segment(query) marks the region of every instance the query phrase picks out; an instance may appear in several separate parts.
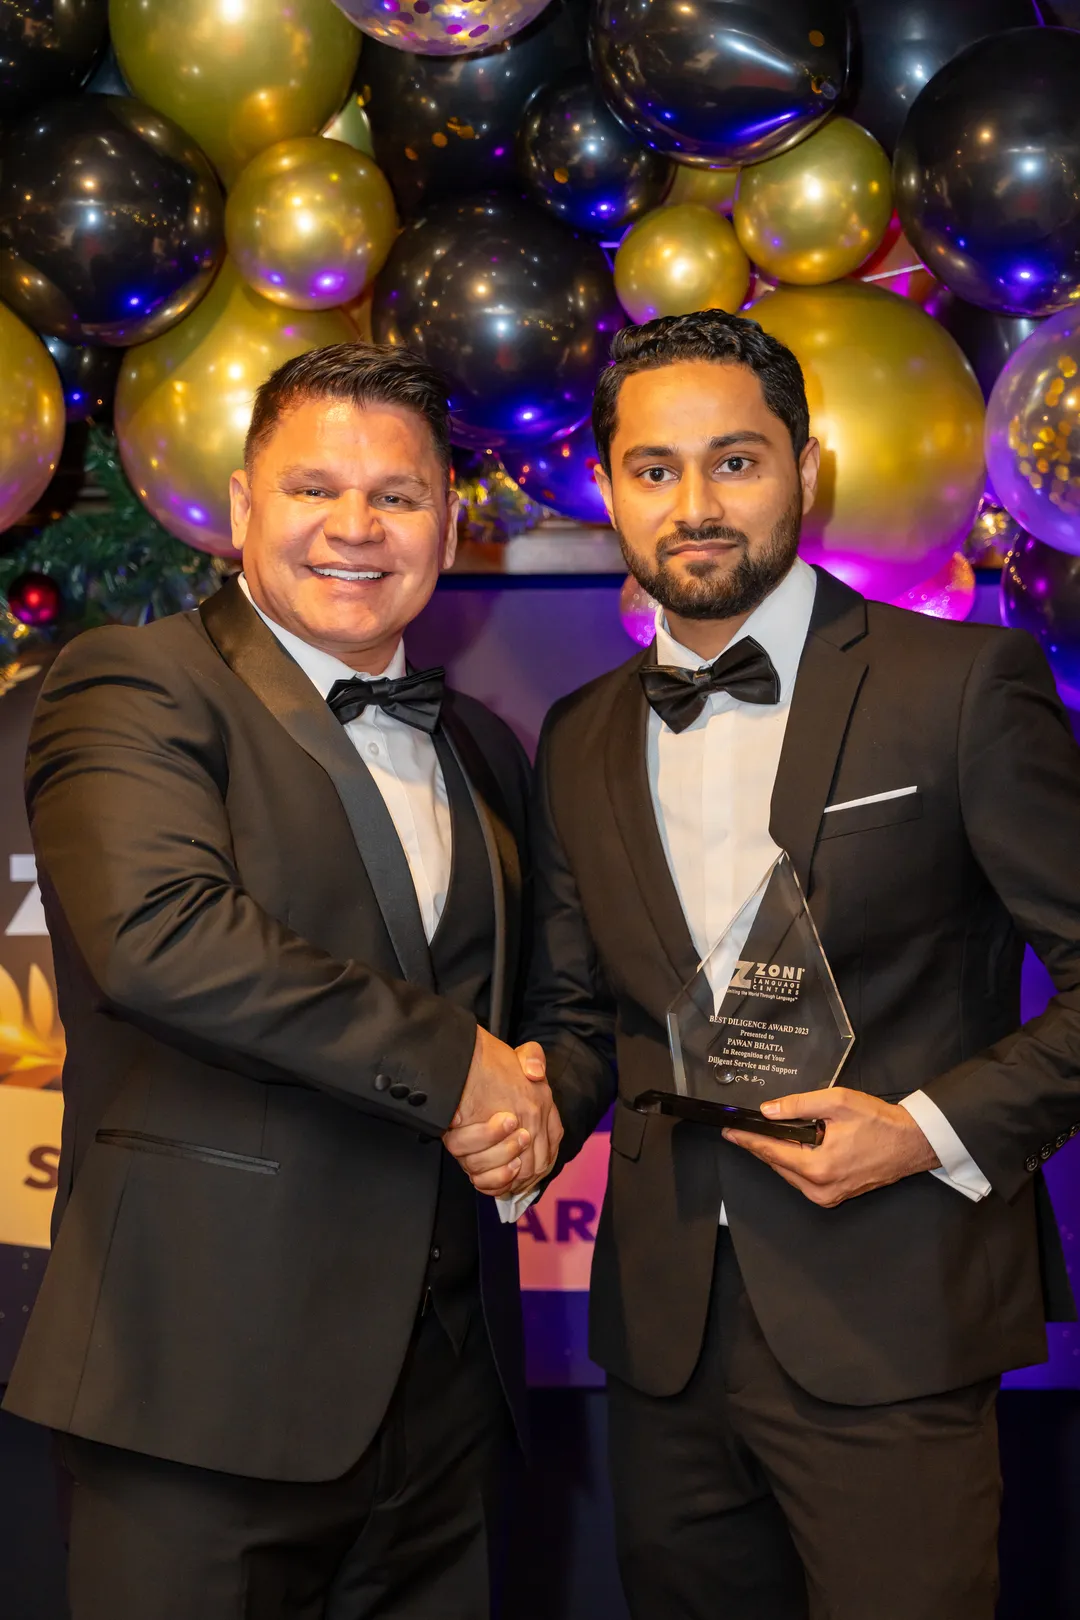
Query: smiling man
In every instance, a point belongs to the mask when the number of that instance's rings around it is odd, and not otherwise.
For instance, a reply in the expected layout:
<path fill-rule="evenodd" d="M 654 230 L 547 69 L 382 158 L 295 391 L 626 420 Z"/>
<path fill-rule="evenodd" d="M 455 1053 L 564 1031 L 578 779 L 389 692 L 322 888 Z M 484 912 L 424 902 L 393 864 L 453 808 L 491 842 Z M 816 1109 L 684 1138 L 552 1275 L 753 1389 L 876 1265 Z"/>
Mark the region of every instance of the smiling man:
<path fill-rule="evenodd" d="M 448 406 L 440 377 L 406 352 L 352 344 L 289 361 L 259 391 L 231 503 L 244 572 L 198 610 L 144 627 L 92 630 L 61 652 L 42 691 L 28 757 L 28 803 L 69 1048 L 54 1249 L 8 1393 L 7 1407 L 56 1430 L 73 1486 L 70 1581 L 72 1620 L 482 1620 L 488 1613 L 488 1522 L 492 1466 L 523 1390 L 516 1238 L 440 1145 L 441 1135 L 494 1120 L 514 1184 L 526 1186 L 550 1169 L 561 1133 L 539 1052 L 504 1045 L 518 998 L 527 761 L 508 729 L 480 705 L 444 688 L 441 670 L 408 672 L 401 638 L 454 558 L 457 502 L 449 487 Z"/>
<path fill-rule="evenodd" d="M 993 1620 L 999 1479 L 994 1413 L 998 1374 L 1045 1356 L 1045 1317 L 1074 1312 L 1040 1165 L 1080 1127 L 1080 759 L 1042 654 L 1024 634 L 941 623 L 870 601 L 796 557 L 800 520 L 814 500 L 818 458 L 797 360 L 752 322 L 712 310 L 623 329 L 597 391 L 594 418 L 602 490 L 631 571 L 660 603 L 655 646 L 559 703 L 547 721 L 538 756 L 535 873 L 540 934 L 523 1029 L 542 1043 L 572 1154 L 615 1099 L 610 1176 L 593 1262 L 591 1355 L 608 1372 L 612 1471 L 621 1571 L 634 1620 Z M 796 867 L 857 1038 L 839 1087 L 769 1105 L 774 1117 L 824 1117 L 825 1137 L 815 1148 L 635 1110 L 642 1093 L 673 1090 L 665 1013 L 783 848 Z M 1026 939 L 1046 962 L 1059 992 L 1040 1019 L 1019 1028 L 1020 961 Z M 512 1138 L 505 1171 L 477 1166 L 477 1185 L 498 1193 L 517 1176 Z"/>

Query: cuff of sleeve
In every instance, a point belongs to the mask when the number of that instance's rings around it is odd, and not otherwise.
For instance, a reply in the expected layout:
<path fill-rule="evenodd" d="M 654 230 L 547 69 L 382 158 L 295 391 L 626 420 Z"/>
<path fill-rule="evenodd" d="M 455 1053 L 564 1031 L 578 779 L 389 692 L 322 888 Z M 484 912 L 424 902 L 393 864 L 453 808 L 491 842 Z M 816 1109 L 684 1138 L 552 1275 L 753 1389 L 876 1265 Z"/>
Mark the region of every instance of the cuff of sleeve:
<path fill-rule="evenodd" d="M 924 1091 L 915 1091 L 899 1103 L 915 1121 L 940 1161 L 940 1167 L 930 1171 L 934 1176 L 972 1201 L 980 1201 L 991 1192 L 991 1184 L 967 1151 L 962 1141 L 942 1111 Z"/>
<path fill-rule="evenodd" d="M 495 1198 L 500 1220 L 503 1224 L 514 1224 L 540 1196 L 539 1188 L 515 1195 L 503 1196 Z"/>

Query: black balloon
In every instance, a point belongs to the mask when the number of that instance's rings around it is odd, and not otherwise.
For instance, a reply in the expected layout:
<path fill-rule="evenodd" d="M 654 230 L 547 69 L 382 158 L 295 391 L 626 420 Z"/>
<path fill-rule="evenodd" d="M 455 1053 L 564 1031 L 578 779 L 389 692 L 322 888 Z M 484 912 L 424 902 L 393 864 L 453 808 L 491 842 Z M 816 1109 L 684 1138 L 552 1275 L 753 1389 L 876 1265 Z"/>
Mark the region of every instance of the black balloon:
<path fill-rule="evenodd" d="M 641 146 L 613 115 L 588 73 L 575 74 L 539 91 L 528 104 L 518 137 L 519 169 L 535 200 L 572 226 L 603 236 L 623 229 L 661 201 L 673 178 L 674 165 L 661 155 Z"/>
<path fill-rule="evenodd" d="M 904 126 L 894 159 L 894 193 L 904 230 L 920 258 L 935 275 L 962 298 L 981 307 L 1019 315 L 1046 316 L 1070 305 L 1080 284 L 1080 119 L 1076 94 L 1080 79 L 1080 33 L 1058 28 L 1026 28 L 987 37 L 966 49 L 936 75 L 919 95 Z"/>
<path fill-rule="evenodd" d="M 853 30 L 852 90 L 851 117 L 870 131 L 889 153 L 893 152 L 904 121 L 914 101 L 928 81 L 960 51 L 981 37 L 1006 29 L 1039 24 L 1041 18 L 1036 0 L 853 0 L 849 7 Z"/>
<path fill-rule="evenodd" d="M 77 89 L 87 78 L 106 43 L 108 26 L 108 0 L 0 0 L 0 118 L 13 119 L 45 100 Z"/>
<path fill-rule="evenodd" d="M 1080 709 L 1080 556 L 1065 553 L 1027 535 L 1007 556 L 1001 579 L 1002 619 L 1007 626 L 1026 630 L 1040 642 L 1055 674 L 1061 697 L 1072 709 Z"/>
<path fill-rule="evenodd" d="M 820 124 L 834 110 L 844 85 L 847 55 L 847 25 L 843 0 L 700 0 L 691 6 L 682 0 L 597 0 L 592 19 L 591 49 L 597 78 L 614 112 L 645 144 L 683 161 L 717 164 L 751 163 L 791 147 Z"/>
<path fill-rule="evenodd" d="M 0 191 L 0 261 L 6 302 L 37 330 L 73 342 L 124 346 L 156 336 L 185 315 L 207 289 L 223 252 L 223 199 L 208 161 L 178 125 L 134 99 L 94 95 L 49 104 L 14 127 L 5 143 Z"/>
<path fill-rule="evenodd" d="M 946 291 L 926 308 L 951 334 L 971 365 L 987 399 L 1003 367 L 1012 354 L 1041 325 L 1038 318 L 1002 314 L 970 304 Z"/>
<path fill-rule="evenodd" d="M 517 184 L 514 143 L 528 97 L 568 69 L 584 65 L 586 58 L 585 25 L 581 0 L 554 0 L 532 25 L 490 51 L 458 57 L 416 55 L 365 39 L 361 68 L 376 161 L 390 179 L 402 216 L 414 215 L 429 196 L 440 201 L 449 196 Z"/>
<path fill-rule="evenodd" d="M 110 419 L 117 378 L 123 357 L 121 349 L 86 345 L 72 345 L 59 338 L 47 336 L 43 340 L 57 367 L 64 393 L 66 416 L 69 422 Z"/>
<path fill-rule="evenodd" d="M 615 296 L 611 273 L 601 248 L 522 200 L 498 194 L 436 205 L 402 231 L 375 286 L 371 321 L 376 339 L 410 347 L 440 369 L 449 381 L 454 441 L 469 448 L 502 447 L 548 439 L 573 428 L 589 413 L 595 380 L 608 355 L 611 335 L 625 320 Z"/>
<path fill-rule="evenodd" d="M 85 88 L 88 93 L 124 96 L 130 96 L 132 92 L 121 71 L 111 42 L 94 72 L 87 82 Z"/>

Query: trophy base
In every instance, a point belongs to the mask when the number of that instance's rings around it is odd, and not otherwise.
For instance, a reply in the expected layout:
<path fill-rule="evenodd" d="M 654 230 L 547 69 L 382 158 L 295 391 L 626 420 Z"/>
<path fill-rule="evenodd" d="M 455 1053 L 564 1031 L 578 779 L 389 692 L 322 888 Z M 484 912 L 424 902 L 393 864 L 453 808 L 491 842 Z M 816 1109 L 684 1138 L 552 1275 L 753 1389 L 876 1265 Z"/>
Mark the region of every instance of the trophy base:
<path fill-rule="evenodd" d="M 659 1113 L 718 1128 L 728 1128 L 749 1131 L 776 1139 L 812 1146 L 820 1145 L 825 1135 L 825 1122 L 821 1120 L 798 1120 L 776 1121 L 765 1118 L 758 1109 L 740 1107 L 674 1093 L 650 1090 L 636 1096 L 632 1105 L 637 1112 Z"/>

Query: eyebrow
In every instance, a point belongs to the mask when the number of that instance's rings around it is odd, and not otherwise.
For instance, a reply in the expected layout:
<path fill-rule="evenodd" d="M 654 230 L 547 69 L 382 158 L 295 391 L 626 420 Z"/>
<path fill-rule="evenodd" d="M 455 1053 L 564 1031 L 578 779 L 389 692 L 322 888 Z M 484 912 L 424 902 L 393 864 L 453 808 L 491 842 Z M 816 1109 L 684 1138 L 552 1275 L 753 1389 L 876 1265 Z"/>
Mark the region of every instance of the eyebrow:
<path fill-rule="evenodd" d="M 725 435 L 715 436 L 709 440 L 707 448 L 711 451 L 722 450 L 738 444 L 757 444 L 768 445 L 770 441 L 767 435 L 755 430 L 739 430 Z M 665 445 L 649 445 L 641 444 L 629 448 L 622 457 L 624 465 L 641 458 L 660 458 L 671 457 L 677 453 L 675 446 Z"/>
<path fill-rule="evenodd" d="M 298 482 L 315 485 L 320 485 L 337 481 L 326 469 L 299 465 L 285 467 L 279 476 L 279 484 Z M 380 480 L 380 487 L 400 487 L 408 485 L 426 492 L 430 491 L 431 486 L 427 481 L 417 475 L 403 472 L 390 474 L 384 480 Z"/>

